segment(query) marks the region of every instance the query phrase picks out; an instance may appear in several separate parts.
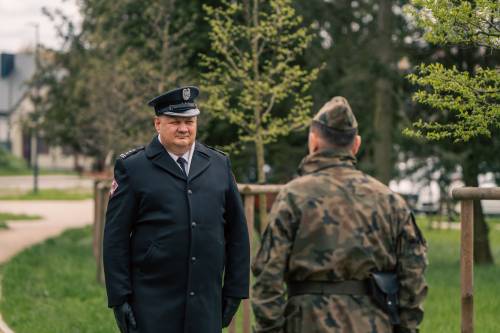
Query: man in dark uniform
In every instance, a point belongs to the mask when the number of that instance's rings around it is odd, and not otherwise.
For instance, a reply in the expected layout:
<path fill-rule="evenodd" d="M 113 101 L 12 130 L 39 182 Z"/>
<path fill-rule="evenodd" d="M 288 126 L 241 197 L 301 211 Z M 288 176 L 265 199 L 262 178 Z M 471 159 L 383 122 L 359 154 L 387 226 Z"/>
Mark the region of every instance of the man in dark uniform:
<path fill-rule="evenodd" d="M 156 116 L 154 122 L 158 134 L 147 147 L 138 148 L 121 155 L 116 161 L 114 175 L 106 217 L 104 236 L 104 265 L 109 306 L 113 308 L 120 332 L 161 333 L 218 333 L 229 324 L 241 300 L 248 297 L 250 256 L 248 232 L 240 196 L 231 169 L 229 158 L 223 153 L 195 141 L 198 109 L 194 101 L 200 91 L 195 87 L 189 86 L 170 91 L 148 102 L 155 110 Z"/>

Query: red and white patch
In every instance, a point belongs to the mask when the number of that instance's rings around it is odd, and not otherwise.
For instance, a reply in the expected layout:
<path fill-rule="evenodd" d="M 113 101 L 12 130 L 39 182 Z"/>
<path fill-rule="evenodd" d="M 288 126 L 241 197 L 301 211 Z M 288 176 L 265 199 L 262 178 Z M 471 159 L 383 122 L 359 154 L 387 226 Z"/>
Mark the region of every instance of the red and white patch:
<path fill-rule="evenodd" d="M 113 196 L 114 193 L 118 187 L 118 184 L 114 178 L 113 181 L 111 185 L 110 192 L 110 197 Z"/>

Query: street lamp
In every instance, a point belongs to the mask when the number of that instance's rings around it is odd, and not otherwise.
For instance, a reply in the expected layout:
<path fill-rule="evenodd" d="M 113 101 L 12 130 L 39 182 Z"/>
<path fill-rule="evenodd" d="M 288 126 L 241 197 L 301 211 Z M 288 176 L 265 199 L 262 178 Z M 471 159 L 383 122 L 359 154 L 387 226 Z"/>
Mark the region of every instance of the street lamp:
<path fill-rule="evenodd" d="M 38 147 L 38 106 L 40 94 L 38 78 L 36 78 L 35 83 L 35 91 L 34 93 L 35 97 L 33 100 L 34 107 L 33 116 L 33 128 L 31 138 L 31 154 L 30 158 L 32 163 L 33 171 L 33 193 L 36 194 L 38 193 L 39 168 L 38 161 L 38 154 L 39 156 Z M 38 75 L 39 68 L 40 64 L 39 57 L 39 23 L 29 23 L 29 25 L 34 27 L 35 29 L 35 76 Z"/>

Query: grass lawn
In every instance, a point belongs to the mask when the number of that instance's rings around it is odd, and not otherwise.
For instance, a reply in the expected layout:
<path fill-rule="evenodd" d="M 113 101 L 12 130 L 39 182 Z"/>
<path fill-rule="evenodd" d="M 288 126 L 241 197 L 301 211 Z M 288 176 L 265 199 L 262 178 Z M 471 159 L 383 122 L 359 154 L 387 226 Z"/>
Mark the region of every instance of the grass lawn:
<path fill-rule="evenodd" d="M 3 267 L 2 296 L 0 303 L 0 311 L 6 322 L 18 333 L 102 333 L 119 332 L 115 327 L 112 311 L 107 309 L 104 288 L 95 282 L 95 263 L 92 253 L 91 229 L 88 227 L 83 229 L 71 230 L 65 233 L 60 237 L 46 241 L 23 252 Z"/>
<path fill-rule="evenodd" d="M 52 189 L 40 189 L 36 194 L 32 192 L 20 193 L 16 193 L 0 194 L 0 200 L 80 200 L 89 199 L 93 198 L 93 194 L 91 191 L 82 189 L 70 189 L 66 190 Z"/>
<path fill-rule="evenodd" d="M 422 230 L 428 242 L 429 252 L 429 267 L 426 275 L 429 285 L 429 294 L 425 304 L 425 315 L 422 327 L 422 332 L 460 332 L 460 298 L 459 247 L 460 235 L 459 231 Z M 474 282 L 475 293 L 474 298 L 475 320 L 475 331 L 483 333 L 493 332 L 499 332 L 500 323 L 498 317 L 500 310 L 500 285 L 499 281 L 500 271 L 500 231 L 490 231 L 490 240 L 494 257 L 497 263 L 493 266 L 487 267 L 475 267 Z"/>
<path fill-rule="evenodd" d="M 41 216 L 35 215 L 18 214 L 4 213 L 0 212 L 0 229 L 6 229 L 7 227 L 6 223 L 7 221 L 28 220 L 36 220 L 41 218 Z"/>
<path fill-rule="evenodd" d="M 112 314 L 107 308 L 104 288 L 95 282 L 95 265 L 91 249 L 92 242 L 90 228 L 67 231 L 61 236 L 25 251 L 11 261 L 0 270 L 3 275 L 3 297 L 0 301 L 0 311 L 9 325 L 18 333 L 104 333 L 117 332 Z M 421 332 L 426 333 L 460 332 L 459 245 L 459 231 L 427 230 L 423 229 L 429 245 L 429 258 L 430 264 L 427 275 L 430 287 L 429 294 L 425 307 L 425 317 Z M 482 333 L 499 332 L 498 315 L 500 311 L 500 285 L 498 278 L 500 274 L 500 265 L 489 267 L 475 267 L 475 313 L 476 331 Z M 500 262 L 500 231 L 491 231 L 491 242 L 496 260 Z"/>
<path fill-rule="evenodd" d="M 33 171 L 29 168 L 17 170 L 11 170 L 1 169 L 0 167 L 0 176 L 26 176 L 33 175 Z M 44 169 L 40 170 L 39 175 L 71 175 L 78 176 L 79 174 L 78 172 L 69 170 L 55 170 Z"/>

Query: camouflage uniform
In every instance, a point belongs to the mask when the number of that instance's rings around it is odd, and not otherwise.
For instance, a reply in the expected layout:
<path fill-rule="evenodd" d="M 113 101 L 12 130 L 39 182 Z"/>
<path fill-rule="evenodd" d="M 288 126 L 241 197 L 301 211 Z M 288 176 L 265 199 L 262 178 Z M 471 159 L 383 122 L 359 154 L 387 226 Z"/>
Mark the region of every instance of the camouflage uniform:
<path fill-rule="evenodd" d="M 368 278 L 371 271 L 396 271 L 400 282 L 400 309 L 401 327 L 415 329 L 423 318 L 422 303 L 428 289 L 423 274 L 427 265 L 425 241 L 405 201 L 383 184 L 355 168 L 356 160 L 347 148 L 321 151 L 305 157 L 299 168 L 299 177 L 288 183 L 277 197 L 269 217 L 270 222 L 263 236 L 261 246 L 252 266 L 255 279 L 253 287 L 252 304 L 256 320 L 255 332 L 360 333 L 385 333 L 393 331 L 387 315 L 373 303 L 369 295 L 297 295 L 286 299 L 285 281 L 328 281 L 363 280 Z M 348 112 L 328 114 L 327 124 L 340 124 L 345 127 L 357 125 L 349 106 Z M 326 104 L 326 110 L 339 110 L 338 106 Z M 321 111 L 314 120 L 325 118 Z"/>

